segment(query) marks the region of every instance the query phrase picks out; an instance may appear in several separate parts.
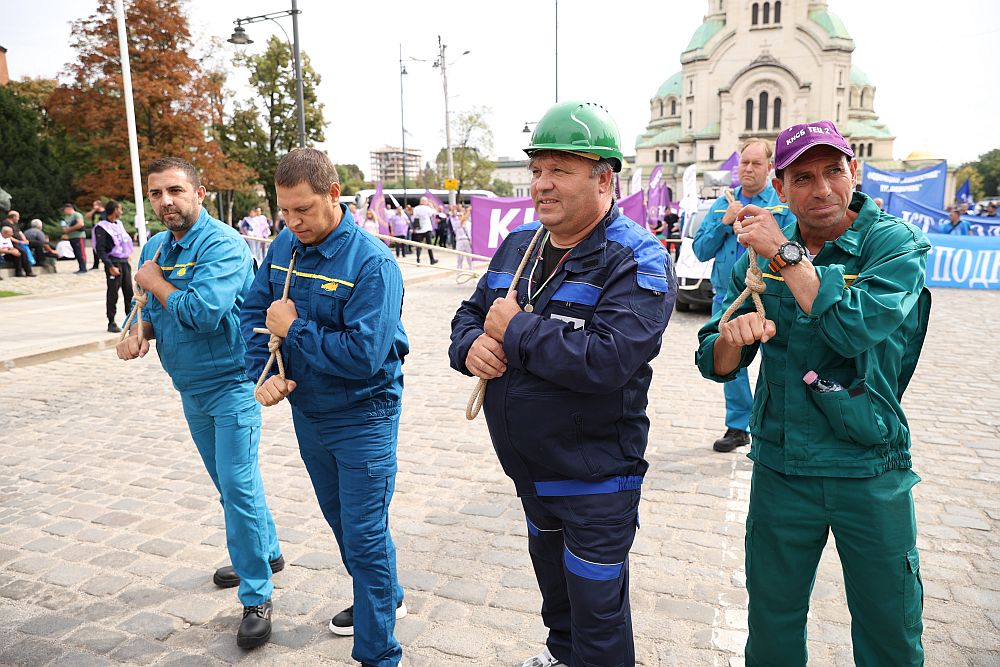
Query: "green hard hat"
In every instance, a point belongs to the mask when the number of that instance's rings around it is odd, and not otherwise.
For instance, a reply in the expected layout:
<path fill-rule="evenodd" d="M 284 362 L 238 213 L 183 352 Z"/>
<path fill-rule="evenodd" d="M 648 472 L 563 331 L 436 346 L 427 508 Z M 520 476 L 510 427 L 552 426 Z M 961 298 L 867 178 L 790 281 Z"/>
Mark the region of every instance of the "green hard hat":
<path fill-rule="evenodd" d="M 523 150 L 530 156 L 533 152 L 544 150 L 567 151 L 593 154 L 610 161 L 615 172 L 621 172 L 623 160 L 618 129 L 613 119 L 604 107 L 596 103 L 576 101 L 568 101 L 552 105 L 537 124 L 532 135 L 530 145 Z"/>

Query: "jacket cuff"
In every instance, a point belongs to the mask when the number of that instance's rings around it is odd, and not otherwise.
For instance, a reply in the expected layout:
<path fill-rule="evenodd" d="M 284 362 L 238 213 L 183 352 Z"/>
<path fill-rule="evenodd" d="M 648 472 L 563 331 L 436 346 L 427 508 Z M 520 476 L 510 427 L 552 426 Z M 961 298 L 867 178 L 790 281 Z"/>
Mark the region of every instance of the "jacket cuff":
<path fill-rule="evenodd" d="M 178 302 L 182 297 L 184 290 L 177 289 L 169 294 L 166 301 L 166 310 L 175 316 L 177 316 Z M 148 292 L 147 293 L 148 297 L 156 298 Z"/>
<path fill-rule="evenodd" d="M 818 325 L 819 320 L 823 315 L 844 298 L 846 285 L 845 274 L 845 267 L 841 265 L 815 266 L 820 283 L 816 298 L 814 299 L 810 313 L 808 315 L 796 304 L 796 321 L 806 326 L 814 327 Z"/>
<path fill-rule="evenodd" d="M 510 321 L 504 335 L 503 348 L 507 358 L 508 369 L 513 368 L 520 370 L 525 370 L 521 357 L 522 341 L 526 339 L 538 324 L 540 316 L 522 312 L 516 314 Z"/>
<path fill-rule="evenodd" d="M 290 344 L 294 347 L 296 344 L 297 339 L 306 323 L 304 319 L 300 318 L 296 318 L 289 327 L 283 342 Z"/>
<path fill-rule="evenodd" d="M 699 348 L 695 353 L 695 363 L 704 378 L 722 383 L 735 379 L 739 371 L 749 365 L 756 353 L 756 346 L 744 346 L 741 351 L 740 363 L 729 373 L 725 375 L 716 374 L 714 366 L 714 345 L 720 334 L 716 333 L 706 337 Z"/>

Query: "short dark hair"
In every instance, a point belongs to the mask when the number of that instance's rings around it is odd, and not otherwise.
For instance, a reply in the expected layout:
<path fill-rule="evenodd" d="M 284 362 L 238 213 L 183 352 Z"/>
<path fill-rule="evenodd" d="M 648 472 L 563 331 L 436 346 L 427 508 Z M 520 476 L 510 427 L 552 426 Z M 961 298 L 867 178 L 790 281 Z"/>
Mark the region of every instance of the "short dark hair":
<path fill-rule="evenodd" d="M 274 178 L 276 186 L 288 188 L 294 187 L 304 182 L 308 183 L 312 191 L 317 194 L 328 194 L 332 185 L 339 182 L 339 176 L 335 166 L 325 152 L 312 148 L 296 148 L 282 157 L 277 167 Z"/>
<path fill-rule="evenodd" d="M 105 216 L 112 215 L 116 211 L 120 209 L 121 205 L 116 200 L 110 199 L 104 206 Z"/>
<path fill-rule="evenodd" d="M 159 173 L 172 170 L 178 170 L 184 172 L 188 179 L 196 189 L 202 186 L 196 169 L 190 162 L 176 157 L 167 156 L 156 159 L 150 163 L 147 169 L 147 176 L 155 173 Z"/>

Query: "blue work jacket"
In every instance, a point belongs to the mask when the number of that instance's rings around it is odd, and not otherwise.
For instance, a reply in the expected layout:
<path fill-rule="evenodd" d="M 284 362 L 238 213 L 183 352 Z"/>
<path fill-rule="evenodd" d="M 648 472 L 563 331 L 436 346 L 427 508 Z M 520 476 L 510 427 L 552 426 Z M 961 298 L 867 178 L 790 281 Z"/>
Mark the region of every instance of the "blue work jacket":
<path fill-rule="evenodd" d="M 572 249 L 533 304 L 533 312 L 516 313 L 505 332 L 503 346 L 507 360 L 507 372 L 488 383 L 484 405 L 487 423 L 499 461 L 521 496 L 538 495 L 536 483 L 561 480 L 596 482 L 613 478 L 640 478 L 649 467 L 644 458 L 649 425 L 645 412 L 652 371 L 649 362 L 658 354 L 677 291 L 672 261 L 656 238 L 619 212 L 614 204 L 589 236 Z M 472 296 L 461 304 L 452 322 L 450 361 L 452 368 L 471 376 L 464 363 L 473 342 L 482 333 L 486 314 L 496 298 L 505 296 L 517 267 L 540 223 L 536 221 L 514 229 L 500 246 Z M 533 260 L 529 260 L 517 287 L 518 301 L 523 309 Z M 535 287 L 545 279 L 538 274 L 531 283 Z"/>
<path fill-rule="evenodd" d="M 725 196 L 721 196 L 714 203 L 702 222 L 693 239 L 692 250 L 700 261 L 705 262 L 714 259 L 711 281 L 716 302 L 722 303 L 729 285 L 733 268 L 737 260 L 745 253 L 745 249 L 738 243 L 732 226 L 723 224 L 722 220 L 729 205 Z M 742 194 L 742 186 L 735 188 L 735 196 L 738 201 L 768 209 L 773 215 L 781 228 L 795 222 L 795 218 L 785 203 L 781 202 L 775 189 L 769 184 L 763 190 L 747 200 Z"/>
<path fill-rule="evenodd" d="M 282 297 L 292 252 L 296 253 L 289 294 L 300 316 L 292 322 L 281 348 L 287 377 L 298 384 L 288 399 L 299 411 L 324 417 L 352 415 L 386 415 L 399 413 L 403 382 L 402 363 L 409 349 L 407 337 L 401 322 L 403 287 L 401 272 L 385 244 L 358 227 L 348 209 L 341 204 L 343 216 L 336 228 L 318 245 L 304 245 L 286 228 L 275 238 L 255 278 L 240 315 L 241 328 L 247 343 L 246 366 L 255 382 L 268 360 L 268 334 L 253 334 L 253 327 L 264 328 L 268 306 Z M 276 363 L 270 373 L 277 374 Z"/>
<path fill-rule="evenodd" d="M 195 393 L 216 387 L 222 382 L 247 379 L 244 367 L 245 344 L 239 328 L 239 311 L 253 278 L 253 265 L 247 245 L 240 235 L 227 225 L 212 217 L 202 208 L 198 219 L 180 240 L 175 240 L 169 230 L 153 236 L 142 248 L 138 265 L 152 258 L 158 248 L 162 248 L 157 260 L 167 280 L 178 289 L 168 296 L 165 309 L 152 295 L 143 311 L 143 319 L 152 324 L 157 342 L 156 349 L 162 365 L 179 391 Z"/>

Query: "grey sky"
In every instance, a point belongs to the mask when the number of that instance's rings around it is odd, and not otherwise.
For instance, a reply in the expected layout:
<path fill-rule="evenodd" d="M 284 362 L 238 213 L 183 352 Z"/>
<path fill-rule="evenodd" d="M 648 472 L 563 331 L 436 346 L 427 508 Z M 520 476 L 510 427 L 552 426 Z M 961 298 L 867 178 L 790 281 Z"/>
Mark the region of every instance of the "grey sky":
<path fill-rule="evenodd" d="M 326 105 L 327 149 L 336 162 L 355 163 L 369 173 L 369 149 L 400 142 L 399 43 L 405 56 L 434 60 L 439 33 L 448 46 L 449 62 L 465 50 L 472 51 L 448 69 L 452 115 L 475 106 L 490 107 L 496 156 L 520 157 L 527 138 L 521 131 L 526 121 L 535 121 L 554 100 L 554 0 L 509 0 L 500 3 L 381 0 L 375 2 L 341 3 L 301 0 L 301 44 L 322 76 L 320 98 Z M 866 72 L 876 87 L 876 112 L 896 136 L 894 155 L 899 159 L 915 149 L 927 150 L 958 164 L 1000 145 L 1000 84 L 995 77 L 1000 31 L 1000 4 L 992 0 L 913 1 L 830 0 L 830 10 L 841 17 L 855 41 L 854 63 Z M 559 99 L 583 98 L 605 104 L 619 124 L 626 154 L 634 154 L 634 138 L 645 129 L 649 99 L 664 80 L 680 68 L 678 56 L 703 18 L 706 2 L 668 2 L 565 0 L 559 4 Z M 4 25 L 0 26 L 0 45 L 7 47 L 10 76 L 56 76 L 75 55 L 69 47 L 70 22 L 96 6 L 89 0 L 41 0 L 37 2 L 6 1 Z M 444 144 L 444 109 L 441 77 L 429 62 L 407 62 L 404 84 L 407 143 L 431 159 Z M 202 46 L 211 37 L 228 38 L 235 18 L 285 9 L 291 4 L 277 0 L 191 1 L 187 5 L 193 33 Z M 255 43 L 247 48 L 254 52 L 272 34 L 283 35 L 272 22 L 246 26 Z M 230 78 L 230 87 L 237 90 L 247 75 L 237 69 Z M 291 36 L 291 21 L 279 18 Z"/>

